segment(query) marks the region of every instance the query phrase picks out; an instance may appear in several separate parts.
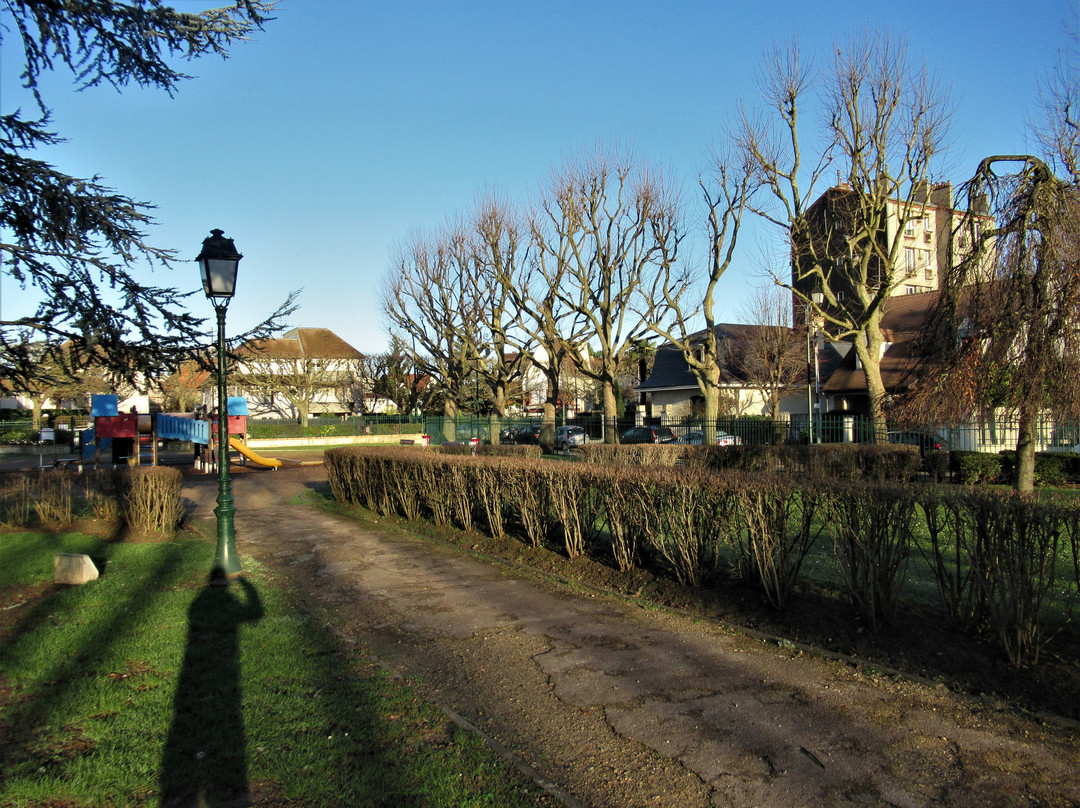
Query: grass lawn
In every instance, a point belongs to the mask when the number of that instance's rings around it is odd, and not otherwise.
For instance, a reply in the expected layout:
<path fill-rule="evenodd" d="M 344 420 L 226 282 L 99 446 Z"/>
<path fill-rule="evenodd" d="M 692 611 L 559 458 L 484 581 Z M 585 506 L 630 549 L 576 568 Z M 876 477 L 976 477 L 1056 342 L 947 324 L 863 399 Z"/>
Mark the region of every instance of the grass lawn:
<path fill-rule="evenodd" d="M 483 745 L 354 651 L 344 647 L 318 623 L 290 607 L 288 594 L 270 570 L 245 557 L 245 578 L 229 587 L 205 586 L 214 550 L 211 541 L 186 534 L 166 543 L 109 543 L 85 534 L 35 531 L 0 535 L 0 806 L 96 806 L 217 805 L 248 792 L 256 804 L 320 806 L 551 806 L 549 799 Z M 105 569 L 99 580 L 77 588 L 51 584 L 54 552 L 86 552 Z"/>

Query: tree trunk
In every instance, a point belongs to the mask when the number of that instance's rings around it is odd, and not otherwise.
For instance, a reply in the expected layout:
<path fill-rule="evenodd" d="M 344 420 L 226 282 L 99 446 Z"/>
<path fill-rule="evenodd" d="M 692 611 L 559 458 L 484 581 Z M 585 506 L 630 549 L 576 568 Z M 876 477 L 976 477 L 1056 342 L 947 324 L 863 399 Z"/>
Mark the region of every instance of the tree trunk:
<path fill-rule="evenodd" d="M 495 382 L 493 389 L 493 414 L 501 418 L 506 416 L 506 384 L 505 380 L 500 379 Z"/>
<path fill-rule="evenodd" d="M 1034 488 L 1035 468 L 1035 419 L 1030 413 L 1027 407 L 1022 407 L 1019 416 L 1019 433 L 1017 442 L 1013 486 L 1017 492 L 1028 493 L 1032 492 Z"/>
<path fill-rule="evenodd" d="M 610 378 L 603 378 L 602 383 L 602 391 L 605 426 L 604 435 L 606 444 L 613 444 L 618 442 L 617 427 L 617 420 L 619 416 L 614 389 L 614 381 Z"/>
<path fill-rule="evenodd" d="M 547 394 L 543 406 L 543 417 L 540 434 L 540 444 L 549 450 L 553 450 L 560 389 L 558 372 L 548 374 Z"/>
<path fill-rule="evenodd" d="M 32 400 L 32 422 L 34 431 L 40 431 L 42 418 L 42 412 L 44 399 L 33 398 Z"/>
<path fill-rule="evenodd" d="M 448 392 L 444 395 L 443 404 L 443 420 L 442 431 L 444 441 L 456 441 L 456 419 L 458 414 L 458 410 L 456 396 Z"/>
<path fill-rule="evenodd" d="M 707 382 L 704 386 L 704 419 L 702 427 L 703 435 L 702 443 L 706 446 L 713 446 L 716 441 L 717 422 L 719 410 L 719 390 L 716 381 Z M 713 374 L 718 377 L 718 373 Z"/>
<path fill-rule="evenodd" d="M 855 342 L 856 352 L 865 372 L 868 398 L 871 433 L 871 442 L 875 444 L 883 444 L 887 442 L 887 427 L 884 406 L 886 393 L 882 380 L 880 368 L 880 359 L 883 342 L 879 332 L 873 333 L 868 328 L 867 333 L 869 345 L 864 346 L 858 337 Z"/>

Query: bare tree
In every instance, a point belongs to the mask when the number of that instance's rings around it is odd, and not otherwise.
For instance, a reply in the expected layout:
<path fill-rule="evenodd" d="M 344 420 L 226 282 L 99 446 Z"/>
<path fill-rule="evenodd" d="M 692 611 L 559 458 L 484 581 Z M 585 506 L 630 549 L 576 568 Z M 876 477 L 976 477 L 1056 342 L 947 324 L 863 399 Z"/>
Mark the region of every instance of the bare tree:
<path fill-rule="evenodd" d="M 528 232 L 509 203 L 490 193 L 480 199 L 471 218 L 475 233 L 475 293 L 479 326 L 478 344 L 474 346 L 475 366 L 492 392 L 492 407 L 495 414 L 502 417 L 506 414 L 508 388 L 523 372 L 536 341 L 521 326 L 523 301 L 512 284 L 502 281 L 520 277 L 522 266 L 527 262 Z"/>
<path fill-rule="evenodd" d="M 793 291 L 801 308 L 809 306 L 834 337 L 850 339 L 866 374 L 870 418 L 876 440 L 885 440 L 885 390 L 879 369 L 885 341 L 880 324 L 889 297 L 907 279 L 900 262 L 902 239 L 908 222 L 923 218 L 932 161 L 944 147 L 951 110 L 947 96 L 924 66 L 910 61 L 905 43 L 867 32 L 837 47 L 831 73 L 818 74 L 803 58 L 796 43 L 769 53 L 759 83 L 768 114 L 742 113 L 741 145 L 758 170 L 764 192 L 753 210 L 782 230 L 791 250 L 792 277 L 778 280 Z M 818 134 L 823 147 L 811 168 L 804 166 L 803 102 L 816 100 L 821 104 L 825 126 Z M 815 203 L 825 171 L 835 162 L 842 183 Z M 823 296 L 820 304 L 814 302 L 815 292 Z"/>
<path fill-rule="evenodd" d="M 748 303 L 744 315 L 754 325 L 741 342 L 736 365 L 746 382 L 761 394 L 772 417 L 777 418 L 781 399 L 806 381 L 807 367 L 806 332 L 791 327 L 791 296 L 784 288 L 775 285 L 758 289 Z"/>
<path fill-rule="evenodd" d="M 416 234 L 400 249 L 382 290 L 382 310 L 389 323 L 391 335 L 399 338 L 403 344 L 417 345 L 413 362 L 438 383 L 443 401 L 443 413 L 448 418 L 456 417 L 463 384 L 470 371 L 478 339 L 478 306 L 470 252 L 463 245 L 468 243 L 468 235 L 455 226 L 433 237 Z"/>
<path fill-rule="evenodd" d="M 665 287 L 663 292 L 666 304 L 674 319 L 671 325 L 653 324 L 652 329 L 681 351 L 702 395 L 704 403 L 703 422 L 704 442 L 709 446 L 715 441 L 716 423 L 721 407 L 721 391 L 720 349 L 716 336 L 716 286 L 732 262 L 744 213 L 752 191 L 753 164 L 744 156 L 718 155 L 712 179 L 699 178 L 699 186 L 705 206 L 708 247 L 708 268 L 704 275 L 700 307 L 685 306 L 683 278 L 675 276 L 672 288 Z M 692 334 L 692 324 L 700 313 L 705 329 Z"/>
<path fill-rule="evenodd" d="M 555 174 L 541 200 L 533 230 L 537 246 L 545 260 L 557 264 L 562 283 L 552 290 L 564 307 L 589 324 L 590 341 L 596 345 L 597 361 L 595 367 L 575 350 L 568 353 L 583 374 L 598 381 L 606 419 L 618 417 L 615 392 L 619 363 L 628 349 L 668 315 L 672 298 L 677 300 L 688 281 L 684 275 L 680 281 L 676 261 L 680 235 L 676 194 L 659 173 L 635 161 L 631 154 L 600 149 L 567 164 Z M 613 430 L 605 430 L 606 443 L 618 440 Z"/>
<path fill-rule="evenodd" d="M 157 385 L 165 398 L 165 407 L 168 412 L 189 412 L 192 406 L 199 400 L 202 389 L 212 383 L 211 372 L 193 359 L 181 363 L 172 373 L 159 379 Z"/>

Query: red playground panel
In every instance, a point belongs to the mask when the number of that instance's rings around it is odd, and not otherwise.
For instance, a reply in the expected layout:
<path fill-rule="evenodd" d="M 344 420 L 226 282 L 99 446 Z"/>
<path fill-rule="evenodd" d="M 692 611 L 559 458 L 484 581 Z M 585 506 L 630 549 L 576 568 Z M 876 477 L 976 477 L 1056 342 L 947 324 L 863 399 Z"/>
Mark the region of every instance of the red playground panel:
<path fill-rule="evenodd" d="M 114 416 L 100 416 L 94 419 L 95 434 L 97 438 L 133 438 L 137 437 L 138 421 L 138 413 L 124 413 Z"/>
<path fill-rule="evenodd" d="M 238 416 L 227 416 L 228 429 L 229 435 L 242 434 L 247 434 L 247 416 L 240 415 Z M 218 433 L 218 423 L 216 420 L 212 422 L 212 431 L 215 439 Z"/>

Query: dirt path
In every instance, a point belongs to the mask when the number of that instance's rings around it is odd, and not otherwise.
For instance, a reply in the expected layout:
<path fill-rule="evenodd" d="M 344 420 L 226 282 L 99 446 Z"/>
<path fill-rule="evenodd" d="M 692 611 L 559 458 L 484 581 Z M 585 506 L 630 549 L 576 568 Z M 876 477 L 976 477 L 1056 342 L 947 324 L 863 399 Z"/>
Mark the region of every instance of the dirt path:
<path fill-rule="evenodd" d="M 616 808 L 639 806 L 763 806 L 826 805 L 948 806 L 1080 805 L 1080 739 L 1069 729 L 1050 727 L 958 697 L 941 688 L 865 675 L 853 666 L 752 639 L 714 624 L 667 612 L 649 611 L 612 597 L 584 594 L 407 534 L 289 502 L 325 477 L 321 469 L 236 474 L 238 550 L 282 569 L 311 605 L 323 611 L 344 640 L 381 659 L 431 700 L 454 711 L 567 794 L 566 804 Z M 211 519 L 217 481 L 195 475 L 186 479 L 185 493 L 201 518 Z"/>

